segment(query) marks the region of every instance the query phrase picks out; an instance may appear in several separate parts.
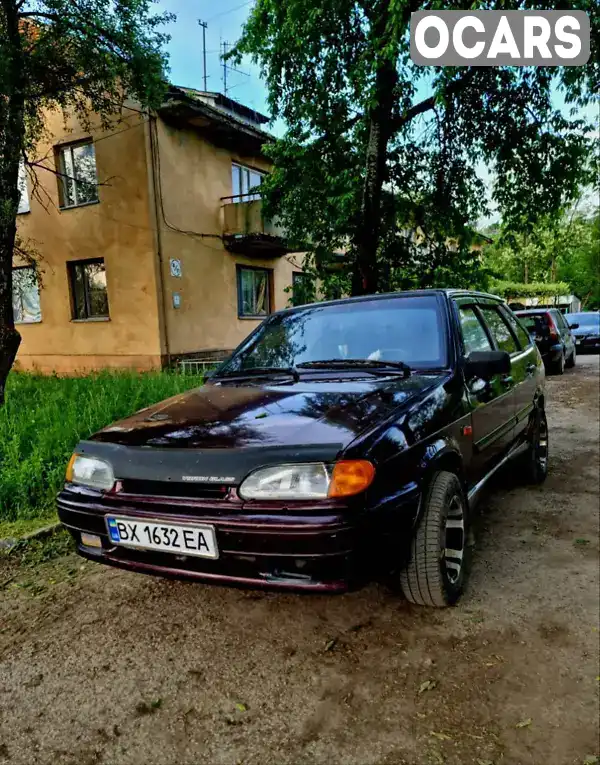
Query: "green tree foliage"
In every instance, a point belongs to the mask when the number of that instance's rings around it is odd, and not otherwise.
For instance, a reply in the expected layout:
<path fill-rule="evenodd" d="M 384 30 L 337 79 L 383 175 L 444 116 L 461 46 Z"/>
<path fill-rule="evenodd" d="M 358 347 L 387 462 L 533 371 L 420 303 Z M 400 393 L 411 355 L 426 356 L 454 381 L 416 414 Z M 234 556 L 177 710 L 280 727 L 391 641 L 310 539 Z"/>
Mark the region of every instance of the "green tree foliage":
<path fill-rule="evenodd" d="M 16 233 L 19 162 L 32 155 L 44 129 L 43 116 L 45 109 L 56 108 L 77 113 L 84 124 L 90 111 L 97 112 L 105 123 L 119 109 L 125 94 L 136 99 L 144 106 L 158 105 L 164 90 L 165 57 L 162 51 L 167 38 L 160 31 L 160 25 L 171 17 L 152 14 L 152 0 L 0 0 L 0 404 L 3 399 L 5 381 L 18 349 L 20 338 L 14 326 L 12 312 L 12 262 Z"/>
<path fill-rule="evenodd" d="M 568 246 L 561 252 L 557 254 L 557 274 L 558 278 L 569 283 L 573 292 L 581 298 L 583 307 L 587 310 L 600 310 L 600 214 L 597 213 L 593 219 L 579 219 L 575 221 L 570 233 Z"/>
<path fill-rule="evenodd" d="M 562 294 L 572 292 L 582 299 L 584 307 L 591 309 L 600 308 L 600 213 L 585 215 L 572 212 L 541 218 L 528 233 L 515 233 L 505 225 L 498 230 L 496 241 L 485 252 L 484 265 L 492 280 L 490 288 L 514 296 L 546 294 L 550 285 L 559 282 L 558 291 Z M 515 283 L 519 283 L 519 291 L 515 291 Z"/>
<path fill-rule="evenodd" d="M 399 287 L 476 282 L 480 261 L 471 251 L 468 224 L 485 213 L 487 194 L 478 170 L 487 165 L 494 179 L 492 197 L 508 226 L 526 231 L 540 215 L 549 214 L 574 198 L 580 184 L 588 179 L 592 127 L 583 117 L 599 79 L 596 0 L 576 0 L 570 7 L 590 11 L 593 25 L 591 63 L 585 67 L 463 68 L 415 67 L 409 57 L 409 24 L 412 11 L 451 7 L 446 3 L 400 0 L 257 0 L 232 57 L 239 60 L 246 54 L 259 64 L 268 88 L 270 109 L 286 126 L 286 135 L 267 148 L 276 169 L 264 186 L 267 212 L 279 216 L 299 246 L 306 245 L 312 255 L 312 273 L 327 285 L 331 252 L 342 250 L 349 252 L 345 286 L 355 294 Z M 504 9 L 504 2 L 475 2 L 470 8 Z M 558 110 L 552 102 L 558 88 L 567 107 Z M 530 9 L 542 6 L 518 0 L 510 8 Z"/>

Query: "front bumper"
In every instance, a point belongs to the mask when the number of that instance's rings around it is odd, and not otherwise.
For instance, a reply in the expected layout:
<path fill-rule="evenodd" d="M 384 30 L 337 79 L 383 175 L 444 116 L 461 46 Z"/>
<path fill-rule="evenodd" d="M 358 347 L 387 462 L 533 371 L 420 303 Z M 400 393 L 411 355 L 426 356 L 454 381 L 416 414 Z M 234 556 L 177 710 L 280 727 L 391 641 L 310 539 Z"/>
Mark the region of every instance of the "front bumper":
<path fill-rule="evenodd" d="M 321 592 L 341 592 L 358 587 L 372 578 L 385 546 L 385 528 L 373 522 L 368 513 L 350 514 L 339 508 L 330 508 L 304 515 L 297 513 L 242 513 L 239 509 L 220 506 L 175 507 L 155 498 L 142 507 L 137 503 L 109 506 L 99 497 L 95 498 L 65 489 L 57 498 L 59 518 L 75 538 L 79 554 L 91 560 L 126 569 L 176 578 L 183 578 L 233 585 Z M 215 560 L 190 556 L 179 556 L 169 553 L 115 546 L 108 536 L 105 518 L 108 514 L 140 519 L 144 518 L 170 523 L 212 525 L 215 530 L 220 557 Z M 98 535 L 102 542 L 102 548 L 87 547 L 81 543 L 81 532 Z M 415 507 L 417 500 L 411 495 L 404 500 Z"/>
<path fill-rule="evenodd" d="M 595 350 L 600 350 L 600 336 L 593 336 L 579 337 L 575 336 L 576 347 L 578 351 Z"/>

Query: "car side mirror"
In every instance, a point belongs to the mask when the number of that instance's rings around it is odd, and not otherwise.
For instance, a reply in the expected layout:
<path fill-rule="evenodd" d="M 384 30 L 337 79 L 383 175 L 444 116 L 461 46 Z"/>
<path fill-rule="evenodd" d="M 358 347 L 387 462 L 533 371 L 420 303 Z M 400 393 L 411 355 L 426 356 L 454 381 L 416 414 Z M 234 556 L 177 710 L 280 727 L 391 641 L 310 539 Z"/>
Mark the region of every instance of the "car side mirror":
<path fill-rule="evenodd" d="M 472 352 L 466 359 L 466 373 L 469 378 L 476 377 L 486 380 L 488 380 L 497 375 L 509 374 L 511 370 L 511 364 L 510 355 L 504 351 L 483 351 L 479 352 Z"/>
<path fill-rule="evenodd" d="M 578 324 L 580 323 L 571 323 L 573 324 L 569 324 L 569 329 L 574 330 L 574 329 L 578 329 L 580 325 Z"/>

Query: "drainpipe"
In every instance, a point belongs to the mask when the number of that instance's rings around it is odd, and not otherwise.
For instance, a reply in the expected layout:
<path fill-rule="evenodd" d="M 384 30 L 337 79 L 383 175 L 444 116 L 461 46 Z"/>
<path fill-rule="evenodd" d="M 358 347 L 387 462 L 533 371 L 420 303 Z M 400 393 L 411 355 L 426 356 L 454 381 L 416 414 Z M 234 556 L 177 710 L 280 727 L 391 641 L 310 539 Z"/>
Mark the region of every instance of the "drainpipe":
<path fill-rule="evenodd" d="M 169 345 L 169 335 L 167 317 L 167 301 L 165 291 L 163 260 L 162 227 L 159 198 L 160 188 L 157 177 L 157 172 L 156 158 L 158 150 L 158 136 L 156 130 L 157 117 L 151 114 L 145 124 L 145 128 L 149 160 L 148 164 L 149 168 L 151 186 L 150 191 L 152 199 L 151 203 L 155 232 L 155 251 L 157 256 L 158 266 L 157 279 L 159 294 L 159 324 L 164 340 L 164 348 L 167 364 L 171 365 L 171 357 Z"/>

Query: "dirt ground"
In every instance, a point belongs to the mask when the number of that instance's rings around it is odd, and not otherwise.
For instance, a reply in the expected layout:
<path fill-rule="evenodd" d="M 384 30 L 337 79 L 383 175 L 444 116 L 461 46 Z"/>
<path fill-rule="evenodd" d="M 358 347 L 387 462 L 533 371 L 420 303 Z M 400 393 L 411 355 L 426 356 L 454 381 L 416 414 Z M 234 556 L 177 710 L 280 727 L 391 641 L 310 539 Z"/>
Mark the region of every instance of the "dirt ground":
<path fill-rule="evenodd" d="M 318 763 L 356 765 L 578 765 L 598 762 L 599 488 L 598 356 L 587 356 L 561 378 L 547 379 L 551 430 L 551 476 L 542 488 L 523 488 L 506 472 L 492 494 L 482 502 L 472 576 L 466 595 L 457 608 L 441 611 L 412 607 L 378 585 L 344 596 L 326 597 L 267 594 L 168 581 L 105 568 L 67 555 L 22 571 L 9 583 L 0 566 L 0 762 L 12 765 L 255 765 Z"/>

